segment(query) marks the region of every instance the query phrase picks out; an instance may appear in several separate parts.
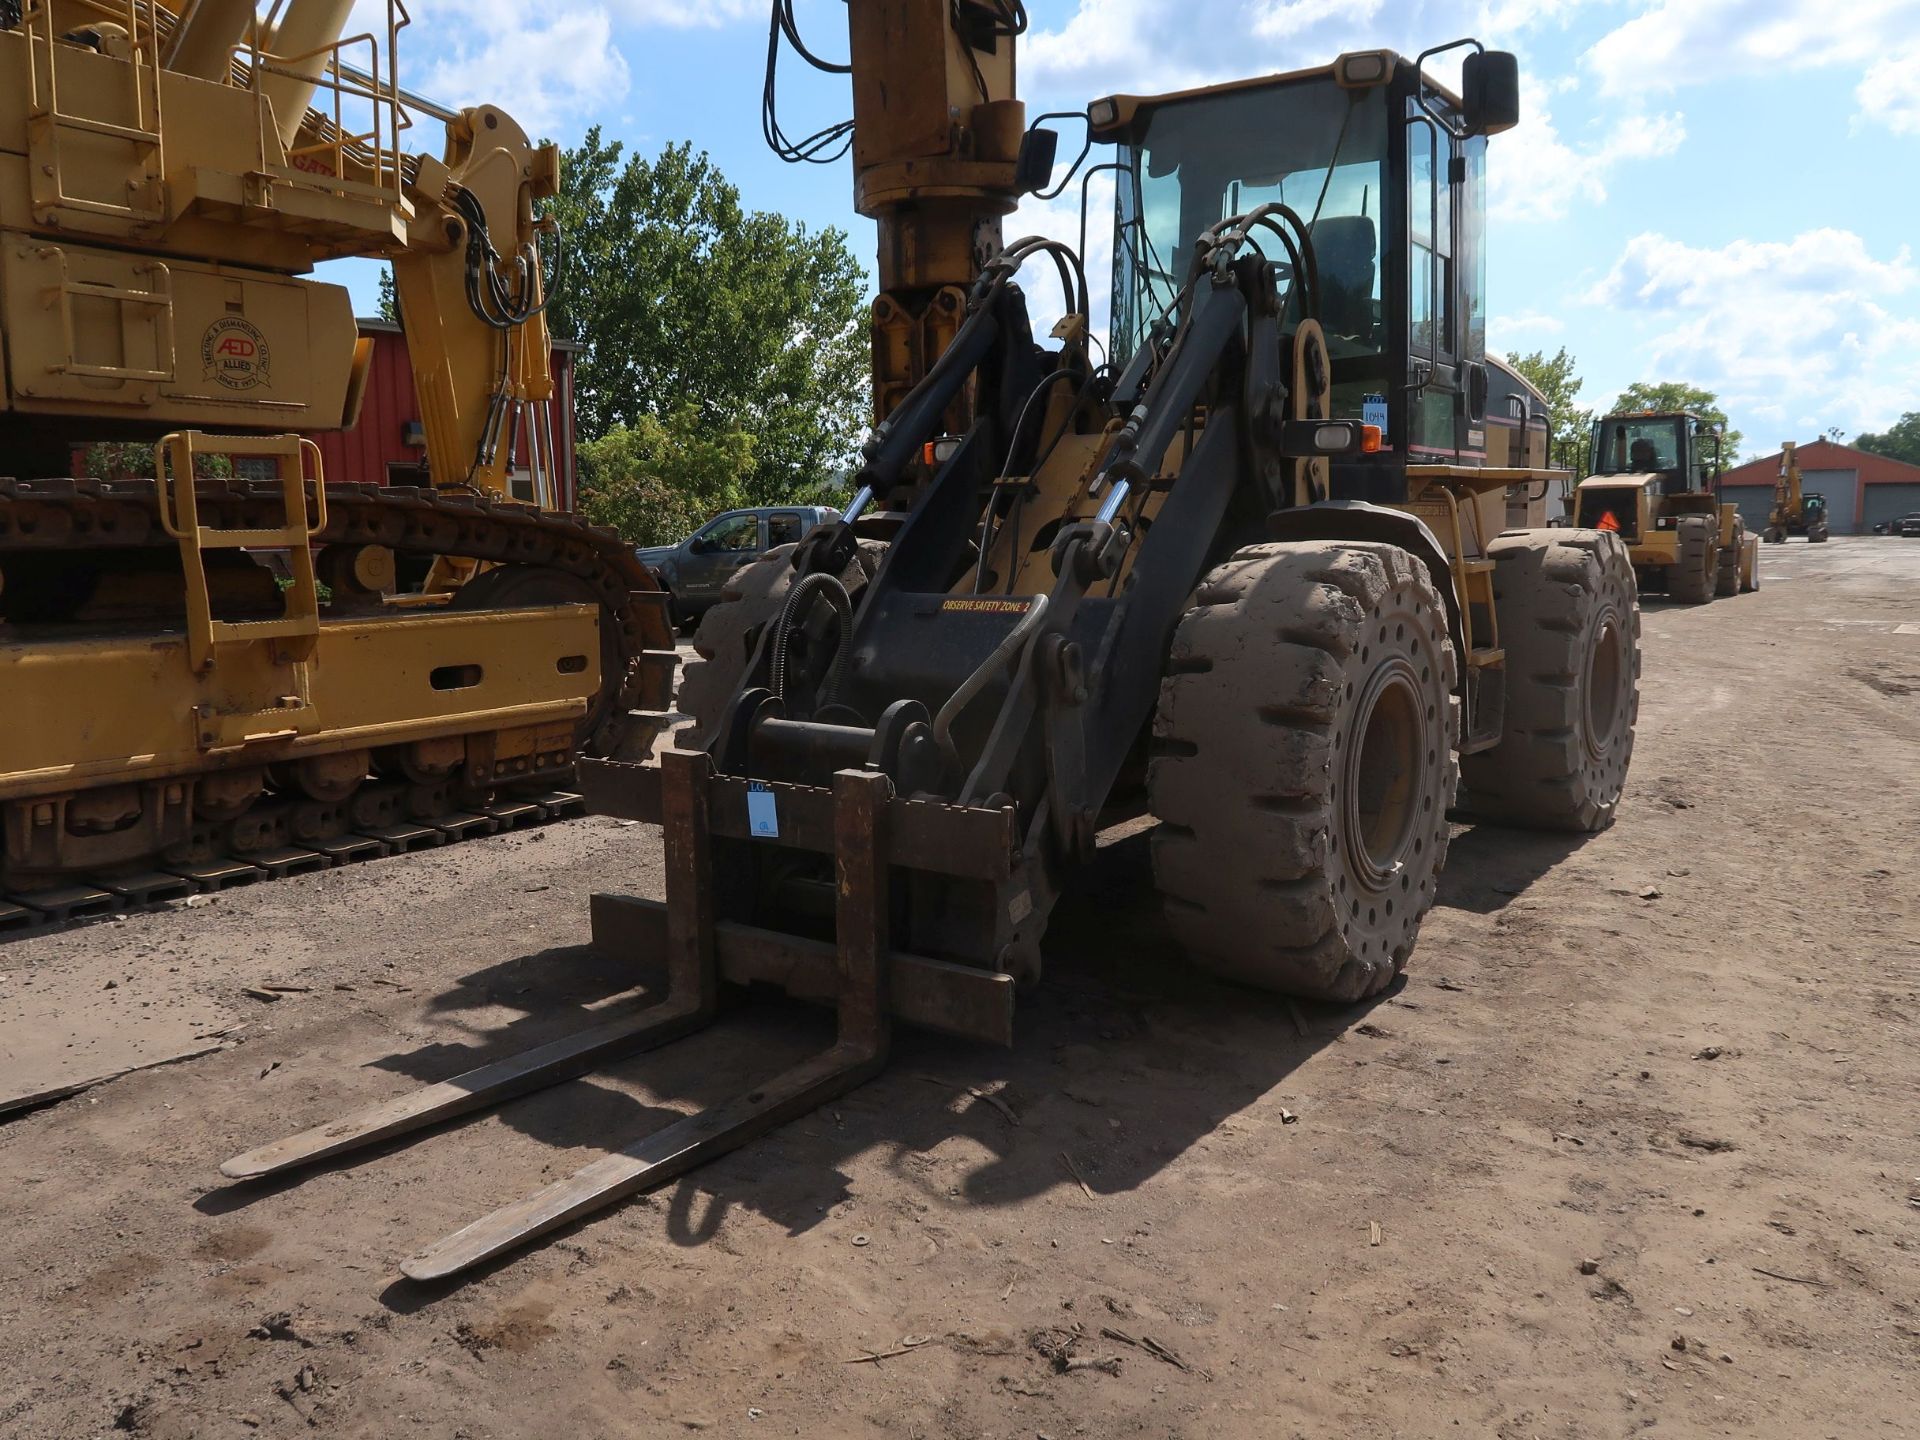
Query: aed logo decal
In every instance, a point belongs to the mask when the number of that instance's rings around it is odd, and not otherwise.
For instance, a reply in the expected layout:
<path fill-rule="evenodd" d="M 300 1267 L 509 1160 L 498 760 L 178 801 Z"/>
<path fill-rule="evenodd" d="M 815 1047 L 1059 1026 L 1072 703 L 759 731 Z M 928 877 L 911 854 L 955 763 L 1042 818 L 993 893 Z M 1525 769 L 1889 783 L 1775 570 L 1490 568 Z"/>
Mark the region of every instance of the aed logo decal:
<path fill-rule="evenodd" d="M 201 348 L 203 376 L 231 390 L 245 391 L 270 382 L 270 351 L 265 335 L 257 326 L 239 316 L 225 316 L 211 324 L 203 336 Z"/>

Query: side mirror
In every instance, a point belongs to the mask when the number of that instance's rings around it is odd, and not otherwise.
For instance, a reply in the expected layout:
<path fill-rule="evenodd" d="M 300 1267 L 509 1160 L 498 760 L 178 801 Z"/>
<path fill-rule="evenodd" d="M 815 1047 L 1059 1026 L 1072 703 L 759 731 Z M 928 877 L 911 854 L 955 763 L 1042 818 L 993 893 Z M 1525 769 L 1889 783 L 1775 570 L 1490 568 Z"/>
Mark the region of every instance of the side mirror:
<path fill-rule="evenodd" d="M 1045 188 L 1050 180 L 1056 157 L 1059 137 L 1056 131 L 1037 127 L 1026 130 L 1021 140 L 1015 166 L 1015 189 L 1018 194 L 1035 193 Z"/>
<path fill-rule="evenodd" d="M 1496 134 L 1515 127 L 1520 117 L 1518 63 L 1512 52 L 1482 51 L 1468 56 L 1464 63 L 1462 78 L 1463 115 L 1468 134 L 1482 136 Z"/>
<path fill-rule="evenodd" d="M 699 555 L 711 553 L 714 547 L 711 541 L 699 536 L 691 537 L 688 543 L 689 553 Z"/>

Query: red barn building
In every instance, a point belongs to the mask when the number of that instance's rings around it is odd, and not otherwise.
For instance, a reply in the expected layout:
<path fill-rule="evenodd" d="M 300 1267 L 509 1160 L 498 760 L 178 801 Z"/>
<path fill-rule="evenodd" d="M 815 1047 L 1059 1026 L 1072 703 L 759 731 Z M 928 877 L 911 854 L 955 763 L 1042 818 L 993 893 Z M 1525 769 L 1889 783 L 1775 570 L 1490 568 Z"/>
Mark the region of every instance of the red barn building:
<path fill-rule="evenodd" d="M 1829 526 L 1833 534 L 1866 534 L 1872 527 L 1920 509 L 1920 467 L 1821 439 L 1796 447 L 1804 491 L 1823 495 L 1827 502 Z M 1741 465 L 1721 475 L 1719 485 L 1722 501 L 1737 504 L 1750 532 L 1765 528 L 1783 455 L 1776 453 Z"/>
<path fill-rule="evenodd" d="M 415 485 L 427 484 L 425 440 L 419 403 L 414 389 L 405 333 L 397 323 L 363 317 L 357 322 L 361 336 L 374 339 L 372 364 L 358 421 L 352 429 L 316 435 L 327 479 L 333 481 Z M 558 461 L 558 502 L 561 509 L 573 510 L 577 496 L 574 421 L 574 359 L 581 346 L 571 341 L 555 341 L 552 358 L 556 398 L 549 403 Z M 533 501 L 524 434 L 516 443 L 513 497 Z"/>

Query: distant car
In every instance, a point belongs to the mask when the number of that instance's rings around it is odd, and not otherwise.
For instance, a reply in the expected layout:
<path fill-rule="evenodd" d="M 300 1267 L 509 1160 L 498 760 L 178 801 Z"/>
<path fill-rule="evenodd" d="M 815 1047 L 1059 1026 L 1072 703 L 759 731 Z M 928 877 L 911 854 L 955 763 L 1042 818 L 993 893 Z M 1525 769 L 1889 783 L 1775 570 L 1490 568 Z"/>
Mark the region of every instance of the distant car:
<path fill-rule="evenodd" d="M 1897 533 L 1903 537 L 1920 537 L 1920 512 L 1914 512 L 1900 518 L 1897 522 Z"/>
<path fill-rule="evenodd" d="M 839 518 L 839 511 L 827 506 L 777 506 L 732 510 L 716 516 L 690 536 L 674 545 L 636 548 L 636 557 L 651 569 L 672 598 L 672 613 L 676 624 L 689 630 L 720 597 L 727 581 L 737 569 L 774 548 L 797 541 L 817 525 Z"/>

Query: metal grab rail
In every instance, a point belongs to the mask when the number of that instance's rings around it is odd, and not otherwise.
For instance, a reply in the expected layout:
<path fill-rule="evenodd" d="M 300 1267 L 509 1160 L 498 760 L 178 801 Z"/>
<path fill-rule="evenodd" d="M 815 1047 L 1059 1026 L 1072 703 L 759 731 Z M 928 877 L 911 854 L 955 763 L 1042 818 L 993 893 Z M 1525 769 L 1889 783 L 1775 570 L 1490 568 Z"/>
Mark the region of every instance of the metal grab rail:
<path fill-rule="evenodd" d="M 156 442 L 153 453 L 162 526 L 179 546 L 185 575 L 189 657 L 195 672 L 213 668 L 219 645 L 274 641 L 277 659 L 296 666 L 312 657 L 319 633 L 319 597 L 311 541 L 327 524 L 326 494 L 320 452 L 316 442 L 299 436 L 208 436 L 198 431 L 173 432 Z M 200 524 L 194 460 L 202 453 L 276 458 L 286 521 L 279 528 L 227 529 Z M 276 620 L 228 622 L 213 619 L 204 557 L 206 550 L 285 547 L 293 580 L 285 595 L 286 613 Z M 305 465 L 307 457 L 313 462 L 313 516 L 309 519 Z"/>
<path fill-rule="evenodd" d="M 164 220 L 164 162 L 162 148 L 160 37 L 151 23 L 142 23 L 149 9 L 135 0 L 65 0 L 61 26 L 56 26 L 53 0 L 25 0 L 21 23 L 26 36 L 29 156 L 33 204 L 38 217 L 61 211 L 151 222 Z M 59 72 L 62 28 L 71 24 L 77 10 L 124 28 L 130 50 L 127 72 L 133 95 L 133 125 L 122 125 L 59 110 Z M 64 130 L 125 141 L 141 152 L 144 185 L 129 185 L 125 202 L 69 195 L 65 189 L 59 137 Z M 45 74 L 40 65 L 42 48 L 45 52 Z"/>

